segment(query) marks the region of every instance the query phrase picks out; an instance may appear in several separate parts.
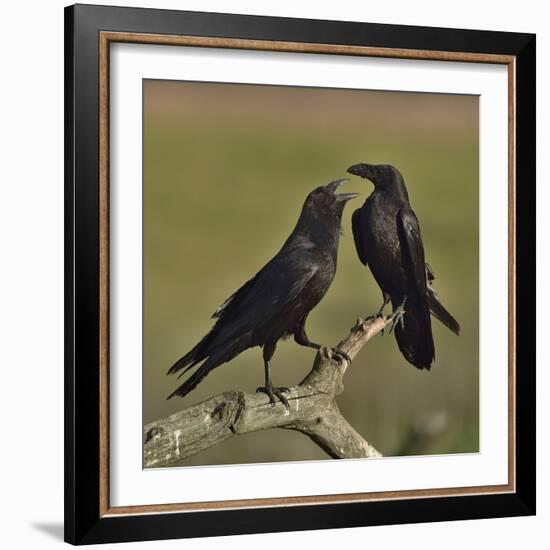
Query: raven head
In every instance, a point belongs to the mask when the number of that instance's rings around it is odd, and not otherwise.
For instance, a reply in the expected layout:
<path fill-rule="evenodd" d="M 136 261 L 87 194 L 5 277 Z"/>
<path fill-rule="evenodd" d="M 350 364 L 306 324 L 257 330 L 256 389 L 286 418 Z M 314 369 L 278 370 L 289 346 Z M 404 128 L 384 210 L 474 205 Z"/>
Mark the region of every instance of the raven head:
<path fill-rule="evenodd" d="M 342 215 L 345 206 L 349 200 L 357 197 L 359 193 L 345 193 L 337 194 L 336 192 L 341 185 L 348 180 L 344 178 L 333 181 L 323 186 L 317 187 L 309 193 L 303 205 L 300 216 L 293 234 L 298 233 L 306 236 L 308 241 L 324 247 L 330 247 L 337 244 L 340 236 Z"/>
<path fill-rule="evenodd" d="M 384 189 L 390 189 L 396 185 L 403 185 L 403 178 L 399 171 L 391 165 L 386 165 L 382 164 L 378 165 L 373 165 L 364 163 L 360 163 L 352 166 L 347 169 L 347 172 L 351 174 L 356 175 L 369 180 L 374 184 L 375 188 Z"/>
<path fill-rule="evenodd" d="M 357 193 L 343 193 L 337 194 L 336 192 L 341 185 L 349 179 L 343 178 L 331 182 L 326 185 L 318 187 L 309 193 L 303 208 L 314 210 L 321 215 L 328 215 L 332 213 L 340 217 L 347 201 L 360 195 Z"/>

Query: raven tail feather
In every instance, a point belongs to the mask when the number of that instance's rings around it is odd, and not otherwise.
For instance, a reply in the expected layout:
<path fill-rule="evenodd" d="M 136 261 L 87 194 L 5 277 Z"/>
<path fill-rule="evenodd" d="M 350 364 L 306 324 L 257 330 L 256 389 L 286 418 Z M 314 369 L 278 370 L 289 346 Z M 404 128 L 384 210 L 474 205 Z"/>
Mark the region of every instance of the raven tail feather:
<path fill-rule="evenodd" d="M 454 333 L 458 336 L 460 333 L 460 326 L 456 319 L 454 318 L 440 302 L 436 293 L 430 288 L 428 288 L 428 301 L 430 310 L 433 315 L 442 323 Z"/>

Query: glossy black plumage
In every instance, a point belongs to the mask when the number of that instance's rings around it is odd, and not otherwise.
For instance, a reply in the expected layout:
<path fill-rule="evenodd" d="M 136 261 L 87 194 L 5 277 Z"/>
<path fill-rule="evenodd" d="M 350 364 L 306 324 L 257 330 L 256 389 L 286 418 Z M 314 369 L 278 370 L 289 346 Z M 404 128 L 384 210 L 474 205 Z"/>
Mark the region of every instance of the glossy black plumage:
<path fill-rule="evenodd" d="M 356 197 L 356 193 L 340 194 L 334 193 L 345 180 L 335 181 L 312 191 L 306 199 L 296 226 L 278 253 L 256 274 L 223 303 L 212 316 L 217 319 L 214 326 L 198 344 L 171 367 L 168 372 L 182 374 L 199 365 L 196 371 L 168 397 L 175 395 L 183 397 L 196 387 L 207 374 L 220 365 L 231 360 L 247 348 L 262 346 L 266 373 L 266 387 L 260 390 L 267 392 L 273 402 L 274 394 L 287 403 L 278 390 L 271 385 L 269 363 L 279 339 L 292 334 L 299 344 L 316 348 L 320 346 L 309 341 L 305 333 L 304 325 L 309 312 L 317 305 L 329 288 L 335 275 L 342 213 L 347 200 Z"/>
<path fill-rule="evenodd" d="M 395 334 L 399 349 L 408 362 L 420 369 L 430 369 L 435 357 L 435 350 L 432 332 L 430 312 L 456 334 L 460 331 L 459 324 L 440 302 L 432 286 L 433 272 L 425 260 L 424 251 L 418 220 L 410 205 L 405 182 L 397 169 L 389 165 L 358 164 L 349 168 L 348 172 L 370 180 L 376 188 L 361 207 L 352 214 L 352 226 L 355 244 L 360 261 L 369 267 L 383 294 L 384 304 L 391 301 L 394 312 L 402 305 L 405 313 L 395 327 Z"/>

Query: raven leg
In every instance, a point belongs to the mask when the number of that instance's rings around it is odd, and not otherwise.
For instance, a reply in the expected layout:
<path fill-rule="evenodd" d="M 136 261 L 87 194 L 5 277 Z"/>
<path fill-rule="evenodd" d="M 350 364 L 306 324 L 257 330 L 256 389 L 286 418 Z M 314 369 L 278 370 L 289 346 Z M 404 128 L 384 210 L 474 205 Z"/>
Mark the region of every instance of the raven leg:
<path fill-rule="evenodd" d="M 271 369 L 270 362 L 276 347 L 276 343 L 266 343 L 263 347 L 263 356 L 265 372 L 265 386 L 257 388 L 256 392 L 268 394 L 271 404 L 276 404 L 275 396 L 284 404 L 287 409 L 290 408 L 288 400 L 284 397 L 283 392 L 290 392 L 289 388 L 285 387 L 274 387 L 271 378 Z"/>
<path fill-rule="evenodd" d="M 406 295 L 401 303 L 398 307 L 397 307 L 393 313 L 392 325 L 389 332 L 391 333 L 399 322 L 401 323 L 401 327 L 404 328 L 404 323 L 403 319 L 405 312 L 405 305 L 407 301 Z"/>
<path fill-rule="evenodd" d="M 389 294 L 382 290 L 383 298 L 383 303 L 377 313 L 377 317 L 379 317 L 383 315 L 383 311 L 386 305 L 390 302 L 391 298 Z"/>
<path fill-rule="evenodd" d="M 305 331 L 305 324 L 306 318 L 304 317 L 296 327 L 294 331 L 294 338 L 295 342 L 302 346 L 309 347 L 315 349 L 319 349 L 321 345 L 310 341 Z M 333 354 L 337 357 L 340 362 L 344 359 L 348 361 L 351 365 L 351 358 L 344 351 L 334 348 L 333 349 Z"/>

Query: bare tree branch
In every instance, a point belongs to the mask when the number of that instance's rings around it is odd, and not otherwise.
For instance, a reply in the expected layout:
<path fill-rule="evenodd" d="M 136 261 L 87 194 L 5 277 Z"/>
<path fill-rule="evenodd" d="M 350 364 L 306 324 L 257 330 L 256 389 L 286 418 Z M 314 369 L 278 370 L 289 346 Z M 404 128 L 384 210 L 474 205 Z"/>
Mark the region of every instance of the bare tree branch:
<path fill-rule="evenodd" d="M 196 454 L 233 436 L 273 428 L 281 428 L 297 430 L 308 436 L 332 458 L 365 458 L 382 456 L 342 416 L 335 399 L 343 390 L 343 377 L 349 365 L 347 361 L 338 362 L 330 348 L 323 347 L 317 352 L 312 369 L 298 386 L 291 388 L 291 393 L 286 395 L 290 405 L 290 410 L 281 403 L 271 404 L 267 395 L 259 393 L 249 395 L 239 391 L 230 391 L 217 395 L 165 418 L 147 424 L 144 428 L 144 467 L 164 467 Z M 378 316 L 363 320 L 359 319 L 348 335 L 337 347 L 353 359 L 370 338 L 382 331 L 394 319 L 393 315 L 388 317 Z"/>

